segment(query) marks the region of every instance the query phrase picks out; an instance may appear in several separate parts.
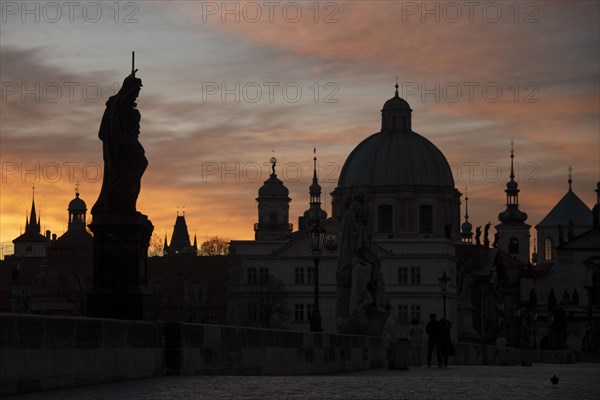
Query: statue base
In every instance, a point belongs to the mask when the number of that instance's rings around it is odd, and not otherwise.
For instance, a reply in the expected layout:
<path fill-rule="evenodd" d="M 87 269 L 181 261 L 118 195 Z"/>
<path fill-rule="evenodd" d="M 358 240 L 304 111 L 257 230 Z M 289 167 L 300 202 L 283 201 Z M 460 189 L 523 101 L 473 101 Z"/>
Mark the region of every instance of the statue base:
<path fill-rule="evenodd" d="M 477 333 L 474 329 L 473 324 L 473 311 L 475 307 L 469 304 L 458 304 L 458 319 L 457 334 L 460 341 L 469 342 L 476 342 L 480 341 L 479 335 Z"/>
<path fill-rule="evenodd" d="M 155 305 L 155 297 L 145 288 L 147 284 L 147 253 L 151 235 L 154 227 L 147 217 L 139 213 L 131 215 L 124 216 L 114 215 L 95 215 L 93 220 L 89 227 L 93 233 L 94 267 L 93 288 L 87 298 L 86 314 L 91 317 L 110 318 L 134 320 L 153 320 Z"/>

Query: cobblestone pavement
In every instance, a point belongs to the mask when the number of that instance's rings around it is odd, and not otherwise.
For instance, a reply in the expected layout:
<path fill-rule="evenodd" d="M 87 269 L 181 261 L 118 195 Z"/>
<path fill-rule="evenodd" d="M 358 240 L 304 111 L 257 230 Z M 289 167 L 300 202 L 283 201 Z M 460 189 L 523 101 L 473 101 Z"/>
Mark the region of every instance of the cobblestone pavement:
<path fill-rule="evenodd" d="M 532 367 L 452 366 L 446 369 L 419 367 L 412 367 L 410 371 L 402 371 L 382 369 L 322 376 L 174 376 L 123 382 L 13 396 L 14 400 L 92 400 L 235 399 L 429 399 L 440 400 L 483 399 L 487 400 L 506 399 L 573 399 L 580 400 L 600 398 L 600 364 L 577 363 L 573 365 L 537 364 Z M 556 388 L 549 382 L 553 373 L 561 380 Z"/>

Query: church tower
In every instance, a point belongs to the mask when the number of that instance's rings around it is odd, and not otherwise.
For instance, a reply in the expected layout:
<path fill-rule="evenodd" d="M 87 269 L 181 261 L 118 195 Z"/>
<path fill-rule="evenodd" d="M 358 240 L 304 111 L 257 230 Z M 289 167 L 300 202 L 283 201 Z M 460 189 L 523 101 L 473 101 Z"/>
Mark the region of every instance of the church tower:
<path fill-rule="evenodd" d="M 76 197 L 69 203 L 68 208 L 69 217 L 68 222 L 68 230 L 86 230 L 86 214 L 87 208 L 86 204 L 80 197 L 78 186 L 76 189 Z"/>
<path fill-rule="evenodd" d="M 316 148 L 314 148 L 314 158 L 313 156 L 314 169 L 312 183 L 309 188 L 310 201 L 309 202 L 309 209 L 304 212 L 303 216 L 299 217 L 299 230 L 309 229 L 312 225 L 312 221 L 316 219 L 323 221 L 327 219 L 327 213 L 321 207 L 321 187 L 318 182 L 317 171 L 317 167 Z"/>
<path fill-rule="evenodd" d="M 289 204 L 291 200 L 289 197 L 289 191 L 284 185 L 282 181 L 278 179 L 275 171 L 277 161 L 274 156 L 270 160 L 272 167 L 272 172 L 269 178 L 259 190 L 256 200 L 258 203 L 258 223 L 254 224 L 255 236 L 255 240 L 275 240 L 292 232 L 293 225 L 289 223 Z"/>
<path fill-rule="evenodd" d="M 506 210 L 498 215 L 498 218 L 501 223 L 495 226 L 498 236 L 498 247 L 519 261 L 525 264 L 530 261 L 529 254 L 530 236 L 529 231 L 530 225 L 526 224 L 527 214 L 519 209 L 518 192 L 519 194 L 518 184 L 515 180 L 514 167 L 514 145 L 511 141 L 511 159 L 510 180 L 507 184 L 506 193 Z"/>
<path fill-rule="evenodd" d="M 37 214 L 35 204 L 35 199 L 33 194 L 32 199 L 32 203 L 29 218 L 26 218 L 25 232 L 15 239 L 13 240 L 15 257 L 44 257 L 46 254 L 46 248 L 50 242 L 50 231 L 47 231 L 45 236 L 41 234 L 41 225 L 40 218 Z"/>

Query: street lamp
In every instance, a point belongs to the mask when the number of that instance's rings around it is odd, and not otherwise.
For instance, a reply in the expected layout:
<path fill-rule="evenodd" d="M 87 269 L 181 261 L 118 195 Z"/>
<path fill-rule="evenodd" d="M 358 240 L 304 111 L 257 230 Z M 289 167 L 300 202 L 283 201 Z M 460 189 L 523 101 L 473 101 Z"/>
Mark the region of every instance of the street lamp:
<path fill-rule="evenodd" d="M 319 272 L 319 263 L 326 233 L 326 231 L 320 224 L 319 219 L 316 219 L 312 228 L 309 233 L 309 240 L 312 251 L 315 268 L 313 276 L 314 286 L 314 302 L 310 324 L 310 331 L 315 332 L 322 332 L 321 319 L 319 308 L 319 286 L 318 282 Z"/>
<path fill-rule="evenodd" d="M 448 286 L 450 279 L 447 275 L 445 270 L 442 275 L 443 276 L 438 279 L 443 299 L 443 318 L 446 319 L 446 298 Z"/>

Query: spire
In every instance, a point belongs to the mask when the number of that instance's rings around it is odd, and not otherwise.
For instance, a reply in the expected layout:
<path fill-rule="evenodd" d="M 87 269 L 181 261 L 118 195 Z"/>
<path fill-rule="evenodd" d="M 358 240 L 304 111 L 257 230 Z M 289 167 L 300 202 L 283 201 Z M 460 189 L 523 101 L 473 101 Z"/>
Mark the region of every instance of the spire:
<path fill-rule="evenodd" d="M 197 241 L 197 235 L 195 230 L 193 245 L 193 249 L 197 251 L 198 250 Z"/>
<path fill-rule="evenodd" d="M 40 221 L 37 216 L 36 214 L 35 203 L 35 186 L 33 186 L 32 191 L 32 204 L 29 219 L 26 225 L 26 231 L 31 231 L 35 233 L 40 233 Z"/>
<path fill-rule="evenodd" d="M 511 164 L 510 181 L 513 182 L 514 182 L 514 176 L 515 178 L 514 171 L 514 142 L 515 141 L 511 140 L 511 153 L 510 157 L 511 159 Z"/>
<path fill-rule="evenodd" d="M 519 210 L 518 206 L 519 206 L 518 194 L 520 191 L 518 188 L 518 184 L 515 180 L 514 165 L 514 142 L 511 140 L 511 147 L 510 156 L 511 160 L 510 175 L 510 181 L 507 183 L 505 191 L 506 195 L 506 204 L 507 208 L 504 212 L 500 213 L 498 217 L 501 222 L 514 223 L 521 223 L 527 220 L 527 214 Z"/>
<path fill-rule="evenodd" d="M 468 243 L 472 243 L 472 235 L 473 237 L 472 229 L 472 225 L 469 221 L 468 210 L 468 190 L 466 186 L 465 189 L 465 221 L 461 226 L 461 231 L 462 241 Z"/>
<path fill-rule="evenodd" d="M 571 193 L 572 189 L 572 173 L 573 169 L 572 166 L 569 166 L 568 169 L 568 178 L 569 190 Z"/>
<path fill-rule="evenodd" d="M 398 77 L 396 77 L 395 92 L 395 97 L 399 97 L 399 96 L 398 87 L 399 89 L 398 81 Z"/>
<path fill-rule="evenodd" d="M 327 213 L 321 207 L 321 187 L 318 181 L 317 168 L 316 145 L 313 149 L 313 178 L 312 183 L 309 188 L 309 193 L 310 197 L 309 204 L 309 209 L 304 212 L 303 216 L 299 217 L 299 229 L 304 229 L 310 227 L 309 223 L 315 219 L 324 220 L 327 218 Z"/>

